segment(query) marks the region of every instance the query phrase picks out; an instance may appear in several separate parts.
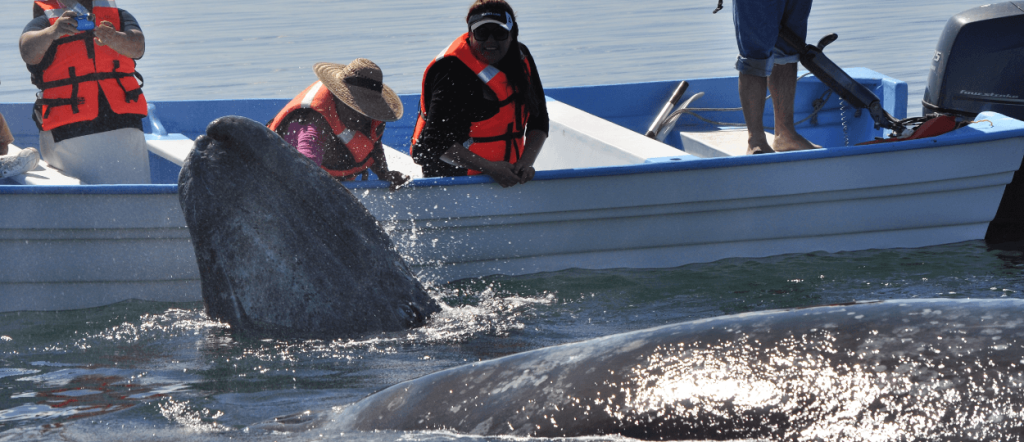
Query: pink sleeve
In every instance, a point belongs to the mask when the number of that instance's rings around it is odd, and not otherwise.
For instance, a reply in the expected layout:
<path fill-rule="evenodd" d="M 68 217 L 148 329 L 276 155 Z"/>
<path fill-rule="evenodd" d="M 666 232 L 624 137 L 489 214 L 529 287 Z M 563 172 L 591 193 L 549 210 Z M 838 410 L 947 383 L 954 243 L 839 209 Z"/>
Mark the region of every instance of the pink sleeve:
<path fill-rule="evenodd" d="M 0 114 L 0 145 L 4 145 L 8 144 L 13 143 L 14 139 L 4 119 L 2 114 Z"/>
<path fill-rule="evenodd" d="M 324 153 L 324 145 L 327 140 L 321 141 L 321 135 L 316 125 L 312 123 L 292 122 L 288 124 L 284 139 L 301 153 L 319 166 L 322 164 Z"/>

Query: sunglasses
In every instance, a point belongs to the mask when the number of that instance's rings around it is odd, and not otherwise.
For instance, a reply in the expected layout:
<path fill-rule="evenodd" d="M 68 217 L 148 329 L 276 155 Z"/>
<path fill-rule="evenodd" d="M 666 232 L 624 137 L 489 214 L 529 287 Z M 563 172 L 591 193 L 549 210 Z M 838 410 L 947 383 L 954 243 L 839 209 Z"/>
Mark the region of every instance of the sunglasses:
<path fill-rule="evenodd" d="M 508 39 L 510 34 L 508 30 L 496 24 L 487 24 L 472 31 L 473 35 L 476 40 L 481 42 L 486 41 L 489 37 L 493 36 L 496 41 L 503 41 Z"/>

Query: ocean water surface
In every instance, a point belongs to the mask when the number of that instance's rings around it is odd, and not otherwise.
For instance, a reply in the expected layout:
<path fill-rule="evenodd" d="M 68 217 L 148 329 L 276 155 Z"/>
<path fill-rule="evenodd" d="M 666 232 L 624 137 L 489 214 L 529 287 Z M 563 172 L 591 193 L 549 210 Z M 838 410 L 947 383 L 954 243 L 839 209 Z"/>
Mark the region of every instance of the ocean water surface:
<path fill-rule="evenodd" d="M 240 338 L 204 315 L 202 305 L 128 302 L 87 311 L 0 313 L 0 441 L 43 440 L 101 441 L 118 440 L 319 440 L 342 436 L 273 425 L 275 416 L 332 410 L 400 382 L 470 362 L 664 324 L 734 313 L 866 300 L 943 297 L 1021 297 L 1024 292 L 1024 244 L 989 246 L 980 241 L 919 249 L 800 254 L 761 259 L 734 259 L 673 269 L 588 271 L 572 270 L 515 277 L 494 276 L 430 287 L 448 307 L 422 329 L 355 340 L 256 340 Z M 463 30 L 467 1 L 428 2 L 404 0 L 277 2 L 264 1 L 124 0 L 117 3 L 137 16 L 147 37 L 147 53 L 139 64 L 150 100 L 289 98 L 315 80 L 310 67 L 318 61 L 347 62 L 360 56 L 382 65 L 387 83 L 401 93 L 417 93 L 424 65 Z M 712 16 L 716 1 L 564 1 L 515 0 L 524 42 L 532 49 L 546 86 L 567 86 L 734 75 L 735 46 L 730 7 Z M 985 2 L 941 0 L 905 2 L 817 0 L 811 15 L 809 41 L 834 31 L 841 36 L 827 51 L 842 67 L 865 66 L 910 83 L 909 113 L 916 114 L 937 39 L 948 17 Z M 30 15 L 30 2 L 0 0 L 0 102 L 31 102 L 35 92 L 18 54 L 17 37 Z M 349 440 L 482 440 L 444 432 L 347 434 Z"/>
<path fill-rule="evenodd" d="M 301 5 L 265 0 L 230 1 L 179 0 L 172 2 L 153 0 L 120 0 L 118 6 L 128 10 L 139 20 L 147 39 L 147 50 L 137 67 L 146 79 L 145 92 L 150 100 L 266 98 L 291 98 L 315 80 L 310 67 L 319 61 L 346 63 L 361 56 L 373 60 L 383 68 L 386 83 L 400 93 L 419 93 L 424 66 L 465 29 L 465 13 L 471 1 L 368 0 L 362 1 L 311 0 Z M 730 3 L 720 13 L 712 15 L 716 0 L 649 0 L 645 2 L 561 0 L 519 0 L 509 3 L 516 9 L 522 31 L 521 39 L 534 53 L 545 87 L 568 86 L 727 76 L 735 75 L 736 49 Z M 813 42 L 833 31 L 841 37 L 825 51 L 841 67 L 866 67 L 910 83 L 909 113 L 918 113 L 934 49 L 945 22 L 956 13 L 989 3 L 975 0 L 914 0 L 902 1 L 866 0 L 853 3 L 836 0 L 815 0 L 809 21 L 808 42 Z M 17 40 L 31 13 L 30 1 L 3 0 L 0 4 L 0 102 L 31 102 L 36 92 L 18 52 Z"/>

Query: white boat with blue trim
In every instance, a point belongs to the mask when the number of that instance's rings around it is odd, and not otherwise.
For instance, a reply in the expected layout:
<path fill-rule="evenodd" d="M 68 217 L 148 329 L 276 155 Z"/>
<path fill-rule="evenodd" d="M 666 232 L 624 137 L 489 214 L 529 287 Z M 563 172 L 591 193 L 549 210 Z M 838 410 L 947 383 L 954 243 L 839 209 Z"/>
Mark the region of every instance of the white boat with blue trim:
<path fill-rule="evenodd" d="M 439 282 L 498 274 L 517 275 L 566 269 L 665 268 L 737 257 L 762 257 L 793 253 L 919 247 L 983 239 L 1024 156 L 1024 122 L 993 112 L 981 112 L 974 123 L 937 137 L 862 146 L 856 144 L 885 135 L 868 115 L 843 104 L 814 76 L 799 80 L 795 108 L 801 134 L 824 149 L 746 156 L 746 130 L 724 127 L 720 123 L 741 123 L 735 77 L 690 80 L 684 100 L 702 94 L 690 107 L 704 109 L 684 114 L 663 143 L 642 135 L 676 85 L 676 81 L 547 89 L 551 126 L 534 181 L 505 190 L 486 177 L 419 178 L 395 193 L 378 180 L 345 183 L 387 229 L 399 250 L 423 280 Z M 105 305 L 129 299 L 177 302 L 201 301 L 199 274 L 177 195 L 177 176 L 183 158 L 210 121 L 225 115 L 239 115 L 266 122 L 288 101 L 281 99 L 155 102 L 146 121 L 153 184 L 145 185 L 83 185 L 42 164 L 35 171 L 0 184 L 0 247 L 5 262 L 0 268 L 0 311 L 77 309 Z M 899 119 L 906 116 L 907 84 L 866 69 L 852 69 L 850 75 L 878 96 L 886 111 Z M 407 152 L 415 111 L 390 125 L 384 139 L 392 168 L 419 175 Z M 0 104 L 20 144 L 37 137 L 29 103 Z M 406 109 L 416 109 L 417 95 L 401 96 Z M 769 105 L 764 119 L 767 125 L 774 119 Z"/>

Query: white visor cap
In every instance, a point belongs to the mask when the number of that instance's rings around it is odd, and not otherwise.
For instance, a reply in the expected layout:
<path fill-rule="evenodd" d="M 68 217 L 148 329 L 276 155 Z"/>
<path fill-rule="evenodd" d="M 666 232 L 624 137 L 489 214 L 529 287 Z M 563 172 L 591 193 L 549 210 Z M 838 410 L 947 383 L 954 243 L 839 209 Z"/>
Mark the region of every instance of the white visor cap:
<path fill-rule="evenodd" d="M 493 12 L 484 12 L 484 13 L 473 15 L 469 20 L 470 31 L 472 32 L 481 26 L 491 23 L 496 24 L 511 32 L 514 25 L 514 21 L 511 15 L 506 11 L 503 18 L 501 13 Z"/>

